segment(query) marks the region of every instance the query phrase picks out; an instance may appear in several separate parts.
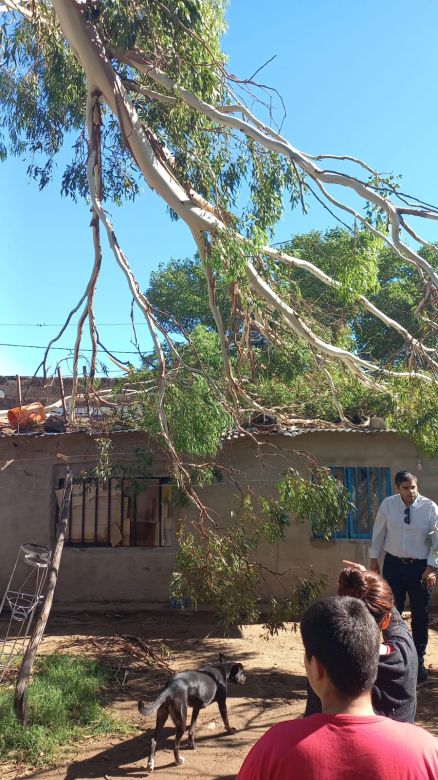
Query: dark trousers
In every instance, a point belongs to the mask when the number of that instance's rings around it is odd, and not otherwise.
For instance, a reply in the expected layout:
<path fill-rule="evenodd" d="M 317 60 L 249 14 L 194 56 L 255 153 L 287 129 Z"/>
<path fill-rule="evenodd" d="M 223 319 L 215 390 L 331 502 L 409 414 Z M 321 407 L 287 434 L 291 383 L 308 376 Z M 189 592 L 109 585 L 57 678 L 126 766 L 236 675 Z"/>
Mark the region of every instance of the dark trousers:
<path fill-rule="evenodd" d="M 389 584 L 393 592 L 397 610 L 402 614 L 407 593 L 409 597 L 411 612 L 412 634 L 420 663 L 423 663 L 425 653 L 428 640 L 428 625 L 429 621 L 428 610 L 430 599 L 430 593 L 422 584 L 421 576 L 427 565 L 427 560 L 413 560 L 409 563 L 404 563 L 401 559 L 386 552 L 383 567 L 383 576 Z"/>

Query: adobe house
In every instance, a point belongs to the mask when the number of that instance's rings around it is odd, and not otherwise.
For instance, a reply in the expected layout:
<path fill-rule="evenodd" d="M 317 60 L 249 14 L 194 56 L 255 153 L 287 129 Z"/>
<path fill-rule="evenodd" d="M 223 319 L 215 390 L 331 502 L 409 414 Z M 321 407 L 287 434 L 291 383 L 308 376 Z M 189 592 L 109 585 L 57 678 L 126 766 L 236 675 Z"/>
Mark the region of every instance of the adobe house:
<path fill-rule="evenodd" d="M 98 609 L 131 609 L 168 604 L 169 580 L 176 552 L 175 529 L 179 518 L 188 510 L 174 507 L 165 454 L 152 447 L 143 433 L 126 430 L 112 431 L 113 460 L 134 468 L 139 451 L 150 456 L 147 478 L 133 482 L 126 471 L 122 480 L 116 475 L 104 486 L 82 476 L 96 465 L 97 453 L 96 439 L 102 434 L 87 424 L 58 434 L 35 432 L 17 434 L 3 426 L 0 430 L 0 533 L 0 593 L 5 588 L 19 545 L 26 542 L 53 546 L 59 497 L 67 461 L 78 480 L 74 488 L 68 536 L 64 550 L 55 598 L 55 608 L 73 610 Z M 202 489 L 202 499 L 220 521 L 227 524 L 236 505 L 236 480 L 268 496 L 287 465 L 301 466 L 294 450 L 308 451 L 323 465 L 330 466 L 351 491 L 356 508 L 348 517 L 334 540 L 327 542 L 312 535 L 311 520 L 301 525 L 291 524 L 284 541 L 262 551 L 266 565 L 277 570 L 291 569 L 291 577 L 309 566 L 328 575 L 328 593 L 334 593 L 342 558 L 366 563 L 373 518 L 380 500 L 393 491 L 393 476 L 403 467 L 419 475 L 420 492 L 438 502 L 437 460 L 427 459 L 410 439 L 389 431 L 371 427 L 353 428 L 316 421 L 296 421 L 287 427 L 263 428 L 253 431 L 255 439 L 241 434 L 231 434 L 223 443 L 219 461 L 232 469 L 225 472 L 223 482 Z"/>

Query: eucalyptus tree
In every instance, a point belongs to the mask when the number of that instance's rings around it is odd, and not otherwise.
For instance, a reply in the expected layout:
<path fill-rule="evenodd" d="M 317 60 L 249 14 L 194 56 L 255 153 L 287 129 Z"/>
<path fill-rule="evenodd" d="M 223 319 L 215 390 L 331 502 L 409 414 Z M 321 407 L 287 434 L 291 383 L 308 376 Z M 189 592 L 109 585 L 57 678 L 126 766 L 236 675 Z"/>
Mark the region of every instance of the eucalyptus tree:
<path fill-rule="evenodd" d="M 160 195 L 172 215 L 187 222 L 208 281 L 209 302 L 220 338 L 229 394 L 250 401 L 231 370 L 224 326 L 215 295 L 216 278 L 227 278 L 245 313 L 256 312 L 260 330 L 269 330 L 269 314 L 276 311 L 281 329 L 291 332 L 319 353 L 323 361 L 341 361 L 364 383 L 379 389 L 389 374 L 381 365 L 320 339 L 306 320 L 305 312 L 289 304 L 276 281 L 283 266 L 300 268 L 334 290 L 342 284 L 313 263 L 269 245 L 268 241 L 287 204 L 306 207 L 313 193 L 330 207 L 353 218 L 355 234 L 365 247 L 350 264 L 348 284 L 362 308 L 402 335 L 416 356 L 408 375 L 421 381 L 431 381 L 421 369 L 437 369 L 436 349 L 427 347 L 396 320 L 370 302 L 366 296 L 375 275 L 375 248 L 381 244 L 391 246 L 403 269 L 408 263 L 423 281 L 423 297 L 417 302 L 421 312 L 432 305 L 438 280 L 436 264 L 407 242 L 428 246 L 408 223 L 409 216 L 437 219 L 438 209 L 401 194 L 391 177 L 384 178 L 361 161 L 347 156 L 313 155 L 301 151 L 249 110 L 244 98 L 256 88 L 229 75 L 219 41 L 225 28 L 223 0 L 145 0 L 137 2 L 74 0 L 33 0 L 29 2 L 4 1 L 1 6 L 3 13 L 2 38 L 3 66 L 1 83 L 3 151 L 28 152 L 45 162 L 32 162 L 29 169 L 42 187 L 50 175 L 55 156 L 69 132 L 77 132 L 74 156 L 63 176 L 63 191 L 89 196 L 95 213 L 96 266 L 90 279 L 85 315 L 94 333 L 92 298 L 99 267 L 98 221 L 104 226 L 112 250 L 149 325 L 158 352 L 161 333 L 148 301 L 142 295 L 104 208 L 104 199 L 136 196 L 141 176 Z M 352 207 L 348 198 L 332 193 L 334 188 L 355 193 L 365 206 L 361 211 Z M 357 176 L 341 172 L 346 159 L 357 166 Z"/>
<path fill-rule="evenodd" d="M 83 328 L 87 323 L 93 347 L 90 369 L 91 379 L 95 374 L 98 334 L 94 314 L 94 297 L 101 266 L 101 227 L 106 235 L 114 259 L 148 325 L 156 355 L 148 398 L 154 398 L 158 430 L 172 457 L 179 482 L 190 485 L 190 476 L 178 453 L 169 425 L 168 410 L 175 365 L 195 384 L 204 383 L 229 418 L 238 423 L 240 407 L 266 413 L 270 406 L 253 391 L 246 372 L 251 360 L 250 331 L 255 328 L 272 343 L 310 351 L 336 396 L 336 375 L 346 371 L 364 387 L 377 393 L 399 393 L 400 398 L 436 397 L 436 303 L 438 276 L 435 247 L 422 239 L 409 219 L 437 220 L 438 208 L 402 193 L 393 177 L 383 176 L 356 157 L 304 152 L 281 134 L 272 116 L 271 92 L 254 83 L 238 79 L 228 72 L 220 40 L 225 28 L 225 0 L 0 0 L 1 28 L 0 118 L 2 133 L 0 153 L 29 154 L 29 172 L 42 188 L 50 179 L 57 154 L 67 141 L 74 151 L 61 179 L 63 193 L 88 198 L 92 209 L 91 232 L 95 259 L 84 294 L 67 318 L 79 311 L 74 367 L 76 375 Z M 135 277 L 108 215 L 106 203 L 137 197 L 144 181 L 155 191 L 172 218 L 185 221 L 206 280 L 208 301 L 219 344 L 223 374 L 220 383 L 202 360 L 187 362 Z M 332 331 L 291 287 L 292 271 L 312 278 L 346 299 L 402 339 L 406 347 L 405 359 L 387 366 L 378 354 L 361 355 L 354 342 L 336 341 Z M 288 208 L 309 209 L 313 199 L 323 203 L 352 233 L 358 251 L 349 254 L 338 278 L 325 270 L 323 258 L 306 256 L 272 244 L 276 226 Z M 389 246 L 402 277 L 407 269 L 417 279 L 415 310 L 422 327 L 413 332 L 384 302 L 371 300 L 369 293 L 375 289 L 379 250 Z M 216 289 L 226 284 L 232 315 L 240 325 L 231 329 L 224 320 Z M 233 360 L 228 333 L 238 334 L 239 361 Z M 251 107 L 258 102 L 259 116 Z M 199 501 L 188 486 L 193 502 Z"/>

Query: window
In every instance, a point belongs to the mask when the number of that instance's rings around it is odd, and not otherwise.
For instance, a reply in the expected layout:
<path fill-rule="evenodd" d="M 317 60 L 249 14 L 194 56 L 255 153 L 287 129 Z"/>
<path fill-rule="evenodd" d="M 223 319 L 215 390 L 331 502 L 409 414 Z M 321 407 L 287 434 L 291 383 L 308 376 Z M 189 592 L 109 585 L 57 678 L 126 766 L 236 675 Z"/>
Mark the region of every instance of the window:
<path fill-rule="evenodd" d="M 331 473 L 344 484 L 349 492 L 353 507 L 346 518 L 344 523 L 335 534 L 335 538 L 362 539 L 371 539 L 374 521 L 379 505 L 385 497 L 391 495 L 391 486 L 390 469 L 386 467 L 373 467 L 369 466 L 347 467 L 331 466 Z"/>
<path fill-rule="evenodd" d="M 172 488 L 167 477 L 159 478 L 149 478 L 123 479 L 113 477 L 103 484 L 96 480 L 85 478 L 75 479 L 73 487 L 69 521 L 65 544 L 69 546 L 118 547 L 162 547 L 174 544 L 172 502 Z M 58 505 L 56 521 L 58 516 L 64 480 L 60 480 L 57 492 Z"/>

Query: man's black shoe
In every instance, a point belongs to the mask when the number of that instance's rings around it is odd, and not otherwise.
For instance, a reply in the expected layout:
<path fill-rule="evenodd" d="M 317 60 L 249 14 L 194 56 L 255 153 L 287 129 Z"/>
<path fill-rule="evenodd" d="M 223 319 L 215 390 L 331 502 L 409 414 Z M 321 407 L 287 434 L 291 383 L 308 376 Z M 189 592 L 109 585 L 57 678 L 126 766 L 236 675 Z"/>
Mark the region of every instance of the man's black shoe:
<path fill-rule="evenodd" d="M 420 664 L 418 668 L 417 680 L 417 684 L 421 684 L 426 682 L 428 678 L 428 673 L 424 665 L 425 664 Z"/>

